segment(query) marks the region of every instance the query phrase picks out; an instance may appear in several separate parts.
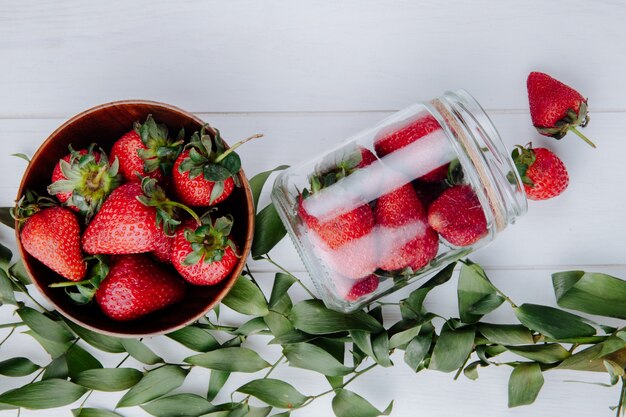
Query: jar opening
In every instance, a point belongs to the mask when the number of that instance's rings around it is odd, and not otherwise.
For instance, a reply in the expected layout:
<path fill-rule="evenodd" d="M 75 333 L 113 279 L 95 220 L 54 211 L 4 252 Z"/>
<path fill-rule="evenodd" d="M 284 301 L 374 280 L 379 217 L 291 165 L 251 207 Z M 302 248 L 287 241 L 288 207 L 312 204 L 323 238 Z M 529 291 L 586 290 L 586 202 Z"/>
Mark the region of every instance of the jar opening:
<path fill-rule="evenodd" d="M 515 222 L 515 218 L 525 213 L 527 209 L 527 202 L 523 185 L 514 163 L 495 127 L 480 104 L 466 90 L 458 90 L 454 92 L 447 92 L 441 97 L 430 101 L 431 110 L 435 116 L 442 120 L 442 124 L 448 131 L 455 147 L 460 148 L 459 155 L 466 156 L 464 165 L 470 165 L 472 169 L 467 171 L 473 174 L 469 179 L 477 189 L 484 191 L 483 199 L 493 214 L 493 221 L 498 231 L 503 230 L 507 224 Z"/>

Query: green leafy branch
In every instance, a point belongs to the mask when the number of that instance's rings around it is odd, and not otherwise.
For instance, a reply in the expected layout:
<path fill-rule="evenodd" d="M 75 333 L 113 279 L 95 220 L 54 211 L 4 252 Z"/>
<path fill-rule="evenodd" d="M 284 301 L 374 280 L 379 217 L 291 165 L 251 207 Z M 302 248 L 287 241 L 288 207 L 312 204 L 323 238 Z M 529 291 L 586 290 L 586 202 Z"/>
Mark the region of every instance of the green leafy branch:
<path fill-rule="evenodd" d="M 121 339 L 92 332 L 64 319 L 55 312 L 46 310 L 28 295 L 28 278 L 20 261 L 10 264 L 12 253 L 0 245 L 0 302 L 14 306 L 20 320 L 0 325 L 10 331 L 0 345 L 10 338 L 18 327 L 35 339 L 50 355 L 50 362 L 43 367 L 22 356 L 0 361 L 0 375 L 11 377 L 35 375 L 30 383 L 0 394 L 0 410 L 25 408 L 38 409 L 61 407 L 83 398 L 83 402 L 73 410 L 75 416 L 119 416 L 117 412 L 86 407 L 89 396 L 94 391 L 125 391 L 116 408 L 139 406 L 156 417 L 187 415 L 219 417 L 253 416 L 287 416 L 323 396 L 332 395 L 332 411 L 339 417 L 388 415 L 394 402 L 381 412 L 364 398 L 346 388 L 350 383 L 373 368 L 394 366 L 393 359 L 401 354 L 406 365 L 416 372 L 433 370 L 476 379 L 480 368 L 491 366 L 512 368 L 509 383 L 509 407 L 533 403 L 544 384 L 543 372 L 562 369 L 607 373 L 609 386 L 623 382 L 616 414 L 622 413 L 624 406 L 624 367 L 626 363 L 626 329 L 600 325 L 563 309 L 626 320 L 626 281 L 607 275 L 574 271 L 555 273 L 552 278 L 558 308 L 527 303 L 517 304 L 494 285 L 480 266 L 469 261 L 461 262 L 457 290 L 459 313 L 458 318 L 446 318 L 425 309 L 424 302 L 432 289 L 449 281 L 455 273 L 455 265 L 449 265 L 398 303 L 374 303 L 366 310 L 347 315 L 328 309 L 310 292 L 311 298 L 294 304 L 289 293 L 295 283 L 310 291 L 299 279 L 271 258 L 269 252 L 286 234 L 272 204 L 258 211 L 253 257 L 268 262 L 278 269 L 270 293 L 265 295 L 249 268 L 237 281 L 222 304 L 240 314 L 241 320 L 235 324 L 219 323 L 219 309 L 191 325 L 164 336 L 194 351 L 193 355 L 169 362 L 157 355 L 141 340 Z M 303 394 L 288 382 L 271 377 L 275 370 L 285 365 L 325 375 L 329 389 L 316 394 Z M 267 370 L 262 377 L 250 380 L 230 393 L 231 401 L 217 404 L 215 400 L 232 373 L 254 373 Z M 172 392 L 181 387 L 192 368 L 209 371 L 207 392 Z M 282 355 L 272 364 L 247 345 L 248 338 L 270 338 L 268 344 L 280 347 Z M 512 309 L 518 322 L 509 324 L 492 324 L 483 318 L 503 305 Z M 86 343 L 103 354 L 126 354 L 115 368 L 105 368 L 99 360 L 85 349 Z M 267 170 L 250 181 L 256 206 L 264 184 L 272 172 Z M 130 356 L 144 365 L 142 369 L 122 366 Z M 399 312 L 402 319 L 386 327 L 383 320 Z M 266 406 L 251 405 L 249 400 L 254 397 Z M 499 360 L 505 352 L 515 359 Z"/>

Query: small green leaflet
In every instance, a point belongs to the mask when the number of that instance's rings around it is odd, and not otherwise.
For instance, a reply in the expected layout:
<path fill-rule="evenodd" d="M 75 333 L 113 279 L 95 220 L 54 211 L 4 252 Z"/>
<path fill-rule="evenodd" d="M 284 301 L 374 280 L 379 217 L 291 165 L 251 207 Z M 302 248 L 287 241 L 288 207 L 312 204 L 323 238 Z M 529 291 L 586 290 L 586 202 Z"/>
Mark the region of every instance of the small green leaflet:
<path fill-rule="evenodd" d="M 539 364 L 533 363 L 522 363 L 515 367 L 510 377 L 508 388 L 508 407 L 515 407 L 523 405 L 532 404 L 535 400 L 544 383 L 544 379 Z"/>

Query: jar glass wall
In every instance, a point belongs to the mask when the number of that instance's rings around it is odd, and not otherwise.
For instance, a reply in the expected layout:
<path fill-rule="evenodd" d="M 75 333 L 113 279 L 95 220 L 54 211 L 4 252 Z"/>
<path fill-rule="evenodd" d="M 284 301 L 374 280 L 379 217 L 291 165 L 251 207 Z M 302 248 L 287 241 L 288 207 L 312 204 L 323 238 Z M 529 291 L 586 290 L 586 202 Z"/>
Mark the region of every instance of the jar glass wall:
<path fill-rule="evenodd" d="M 478 103 L 464 90 L 447 93 L 429 102 L 419 103 L 394 114 L 373 127 L 350 138 L 331 151 L 284 171 L 276 179 L 272 193 L 272 200 L 322 298 L 328 307 L 345 312 L 352 311 L 419 278 L 425 277 L 492 241 L 498 233 L 526 211 L 526 199 L 521 181 L 513 163 L 494 126 Z"/>

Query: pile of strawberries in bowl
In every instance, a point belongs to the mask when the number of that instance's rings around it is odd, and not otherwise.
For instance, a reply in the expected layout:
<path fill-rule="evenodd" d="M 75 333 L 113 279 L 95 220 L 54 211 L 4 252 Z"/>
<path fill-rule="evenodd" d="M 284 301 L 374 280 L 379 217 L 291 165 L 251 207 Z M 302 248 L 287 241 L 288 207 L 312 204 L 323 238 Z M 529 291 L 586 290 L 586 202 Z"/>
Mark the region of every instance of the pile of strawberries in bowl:
<path fill-rule="evenodd" d="M 244 266 L 250 247 L 253 228 L 253 209 L 250 191 L 235 148 L 256 135 L 229 148 L 218 132 L 194 116 L 174 107 L 155 102 L 129 101 L 102 105 L 75 116 L 54 132 L 34 155 L 23 178 L 14 212 L 18 245 L 33 281 L 43 294 L 63 315 L 88 328 L 122 336 L 148 335 L 174 330 L 202 316 L 226 295 Z"/>

